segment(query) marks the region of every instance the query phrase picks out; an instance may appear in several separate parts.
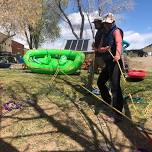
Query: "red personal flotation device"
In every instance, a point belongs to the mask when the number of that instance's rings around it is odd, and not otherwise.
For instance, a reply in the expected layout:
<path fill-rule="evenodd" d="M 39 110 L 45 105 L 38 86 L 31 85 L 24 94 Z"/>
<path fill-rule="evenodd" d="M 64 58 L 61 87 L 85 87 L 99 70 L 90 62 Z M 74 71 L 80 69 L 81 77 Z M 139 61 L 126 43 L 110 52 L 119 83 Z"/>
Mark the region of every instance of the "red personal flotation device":
<path fill-rule="evenodd" d="M 129 70 L 128 73 L 128 77 L 131 78 L 137 78 L 144 79 L 146 75 L 146 72 L 143 70 Z"/>

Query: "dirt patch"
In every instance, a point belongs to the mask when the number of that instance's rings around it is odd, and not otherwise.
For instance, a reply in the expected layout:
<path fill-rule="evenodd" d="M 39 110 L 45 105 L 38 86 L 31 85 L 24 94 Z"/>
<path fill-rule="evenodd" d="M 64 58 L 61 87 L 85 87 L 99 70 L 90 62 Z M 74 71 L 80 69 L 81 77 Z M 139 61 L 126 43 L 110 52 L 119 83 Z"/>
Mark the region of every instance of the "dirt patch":
<path fill-rule="evenodd" d="M 109 152 L 111 148 L 114 150 L 124 152 L 131 152 L 134 148 L 139 146 L 143 147 L 147 147 L 148 141 L 131 123 L 124 119 L 120 124 L 108 123 L 103 118 L 104 113 L 101 112 L 97 118 L 94 114 L 94 110 L 82 101 L 78 103 L 74 106 L 67 110 L 63 110 L 50 100 L 46 101 L 39 101 L 34 105 L 27 107 L 20 111 L 13 111 L 9 113 L 2 119 L 1 130 L 3 142 L 7 143 L 9 148 L 10 145 L 20 151 L 38 152 L 47 151 L 81 151 L 94 152 L 100 151 L 104 148 L 105 149 L 109 148 Z M 88 98 L 92 101 L 91 97 Z"/>
<path fill-rule="evenodd" d="M 145 70 L 145 71 L 150 72 L 152 71 L 152 57 L 150 56 L 146 57 L 127 57 L 127 61 L 129 66 L 129 69 Z"/>

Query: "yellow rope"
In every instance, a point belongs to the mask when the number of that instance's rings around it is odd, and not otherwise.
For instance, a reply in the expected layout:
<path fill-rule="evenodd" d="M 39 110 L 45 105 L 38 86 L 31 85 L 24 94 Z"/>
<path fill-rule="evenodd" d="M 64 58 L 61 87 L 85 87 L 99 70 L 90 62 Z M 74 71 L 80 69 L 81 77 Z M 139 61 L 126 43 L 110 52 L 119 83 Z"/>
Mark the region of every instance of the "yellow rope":
<path fill-rule="evenodd" d="M 58 74 L 60 69 L 59 68 L 59 61 L 58 59 L 58 63 L 56 71 L 53 76 L 49 85 L 51 85 L 54 81 L 56 78 Z"/>
<path fill-rule="evenodd" d="M 133 101 L 132 95 L 129 93 L 128 94 L 130 99 L 132 103 L 135 110 L 136 116 L 138 116 L 139 112 L 136 107 Z M 124 82 L 127 86 L 127 82 L 121 67 L 118 61 L 117 62 L 118 66 L 122 76 Z M 114 59 L 114 57 L 110 50 L 107 51 L 111 54 L 111 56 L 113 57 Z"/>
<path fill-rule="evenodd" d="M 132 121 L 132 119 L 131 119 L 121 112 L 106 102 L 96 95 L 89 90 L 85 87 L 84 88 L 83 83 L 77 82 L 75 82 L 75 80 L 76 79 L 74 79 L 65 73 L 66 72 L 61 71 L 64 75 L 73 80 L 74 80 L 73 83 L 77 84 L 78 85 L 79 83 L 79 87 L 80 86 L 90 93 L 91 94 L 101 101 L 113 110 L 115 111 L 124 117 L 137 127 L 138 130 L 138 127 L 142 129 L 145 129 L 143 127 L 139 126 L 140 125 L 136 122 Z M 54 81 L 58 74 L 59 70 L 59 68 L 57 68 L 57 69 L 52 79 L 51 78 L 51 83 Z M 120 70 L 123 77 L 124 82 L 126 83 L 126 80 L 124 76 L 120 65 L 119 62 L 117 62 Z M 129 95 L 131 99 L 133 104 L 134 104 L 133 101 L 131 94 L 129 94 Z M 110 53 L 112 54 L 111 51 Z M 112 56 L 114 57 L 113 54 Z"/>
<path fill-rule="evenodd" d="M 64 75 L 73 80 L 74 80 L 73 83 L 78 84 L 87 91 L 101 101 L 109 107 L 114 110 L 120 114 L 128 120 L 134 125 L 138 128 L 137 129 L 139 128 L 144 129 L 146 129 L 140 126 L 139 125 L 138 123 L 133 121 L 128 117 L 124 114 L 115 108 L 110 105 L 106 102 L 93 93 L 85 87 L 84 88 L 83 83 L 77 82 L 75 82 L 75 79 L 74 79 L 62 71 L 61 71 Z M 54 81 L 58 74 L 59 70 L 59 68 L 57 68 L 57 69 L 52 79 L 51 78 L 51 83 Z"/>
<path fill-rule="evenodd" d="M 99 97 L 93 93 L 85 87 L 84 88 L 83 83 L 77 82 L 75 82 L 75 79 L 74 79 L 62 71 L 61 71 L 64 75 L 71 79 L 73 83 L 75 83 L 77 85 L 81 86 L 83 88 L 95 97 L 101 101 L 113 110 L 117 112 L 132 123 L 134 126 L 135 124 L 135 126 L 138 130 L 142 130 L 141 129 L 145 131 L 147 129 L 143 127 L 137 122 L 132 121 L 132 119 L 131 119 L 127 116 L 115 108 L 110 105 Z M 149 130 L 150 132 L 152 131 L 150 130 Z"/>
<path fill-rule="evenodd" d="M 152 109 L 152 102 L 149 100 L 150 101 L 147 107 L 146 106 L 144 117 L 147 118 L 151 117 Z"/>
<path fill-rule="evenodd" d="M 66 72 L 61 71 L 62 73 L 71 79 L 74 80 L 73 82 L 74 83 L 78 84 L 87 91 L 101 101 L 112 109 L 114 110 L 126 118 L 132 122 L 133 122 L 131 119 L 121 112 L 112 106 L 110 105 L 99 97 L 90 91 L 90 90 L 83 86 L 83 83 L 74 82 L 75 80 L 76 79 L 74 79 L 65 73 Z M 56 78 L 58 74 L 59 70 L 59 63 L 56 71 L 51 80 L 50 84 L 52 84 Z M 120 65 L 118 61 L 117 62 L 118 66 L 122 75 L 124 81 L 127 85 L 127 82 L 125 78 L 122 70 Z M 136 116 L 137 114 L 137 109 L 133 101 L 131 94 L 129 92 L 129 96 L 132 102 L 136 112 Z M 113 58 L 114 58 L 113 54 L 109 51 L 109 52 Z"/>
<path fill-rule="evenodd" d="M 53 82 L 56 78 L 59 72 L 59 68 L 57 66 L 57 69 L 51 80 L 50 84 L 49 85 L 53 83 Z"/>
<path fill-rule="evenodd" d="M 109 107 L 117 112 L 129 120 L 132 121 L 131 119 L 118 110 L 109 104 L 98 96 L 91 92 L 90 90 L 83 86 L 83 83 L 79 82 L 75 82 L 75 79 L 74 79 L 62 71 L 63 74 L 72 80 L 72 82 L 80 86 L 90 93 L 91 94 L 101 101 Z"/>

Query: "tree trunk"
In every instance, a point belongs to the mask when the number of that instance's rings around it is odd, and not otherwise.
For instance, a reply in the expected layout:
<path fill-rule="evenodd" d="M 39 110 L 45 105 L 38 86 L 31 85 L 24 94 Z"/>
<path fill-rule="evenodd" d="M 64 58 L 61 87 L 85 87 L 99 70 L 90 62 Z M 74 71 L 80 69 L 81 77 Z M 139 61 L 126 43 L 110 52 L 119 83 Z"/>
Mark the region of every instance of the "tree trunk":
<path fill-rule="evenodd" d="M 77 0 L 77 1 L 79 12 L 81 16 L 81 20 L 80 33 L 80 39 L 84 38 L 83 37 L 84 25 L 84 23 L 85 20 L 84 15 L 82 9 L 81 0 Z"/>
<path fill-rule="evenodd" d="M 59 1 L 59 3 L 57 5 L 59 9 L 67 21 L 69 25 L 72 32 L 76 39 L 79 39 L 78 35 L 76 34 L 70 20 L 69 19 L 65 13 L 61 6 L 61 1 Z"/>
<path fill-rule="evenodd" d="M 87 17 L 90 27 L 92 34 L 93 39 L 95 39 L 95 36 L 93 28 L 90 20 L 89 15 L 90 14 L 86 13 Z"/>
<path fill-rule="evenodd" d="M 32 44 L 31 35 L 28 37 L 28 35 L 26 31 L 24 31 L 26 38 L 28 44 L 30 49 L 33 49 L 32 45 L 33 46 Z M 29 31 L 29 33 L 30 33 L 30 32 Z M 30 37 L 30 38 L 29 39 L 29 37 Z"/>
<path fill-rule="evenodd" d="M 34 35 L 33 37 L 34 41 L 34 45 L 37 50 L 39 46 L 39 35 Z"/>

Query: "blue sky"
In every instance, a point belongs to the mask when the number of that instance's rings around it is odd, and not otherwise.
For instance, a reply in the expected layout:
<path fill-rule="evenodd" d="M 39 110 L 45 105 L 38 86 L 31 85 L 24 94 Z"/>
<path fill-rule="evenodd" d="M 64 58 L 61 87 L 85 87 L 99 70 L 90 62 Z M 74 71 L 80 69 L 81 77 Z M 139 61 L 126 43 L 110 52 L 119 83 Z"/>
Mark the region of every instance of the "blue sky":
<path fill-rule="evenodd" d="M 134 9 L 132 10 L 127 11 L 121 14 L 124 18 L 124 20 L 120 21 L 118 25 L 120 25 L 123 29 L 127 31 L 127 30 L 131 30 L 143 33 L 143 32 L 147 32 L 152 31 L 152 0 L 134 0 Z M 73 8 L 73 5 L 72 7 L 67 9 L 66 12 L 70 14 L 70 13 L 74 13 L 72 12 Z M 74 0 L 73 2 L 69 4 L 71 5 L 72 3 L 74 6 Z M 84 4 L 86 0 L 83 0 Z"/>
<path fill-rule="evenodd" d="M 125 29 L 123 30 L 132 30 L 134 31 L 143 33 L 148 32 L 152 32 L 152 0 L 135 0 L 135 5 L 133 10 L 131 11 L 130 11 L 123 13 L 125 20 L 118 24 L 122 27 L 123 28 Z"/>

